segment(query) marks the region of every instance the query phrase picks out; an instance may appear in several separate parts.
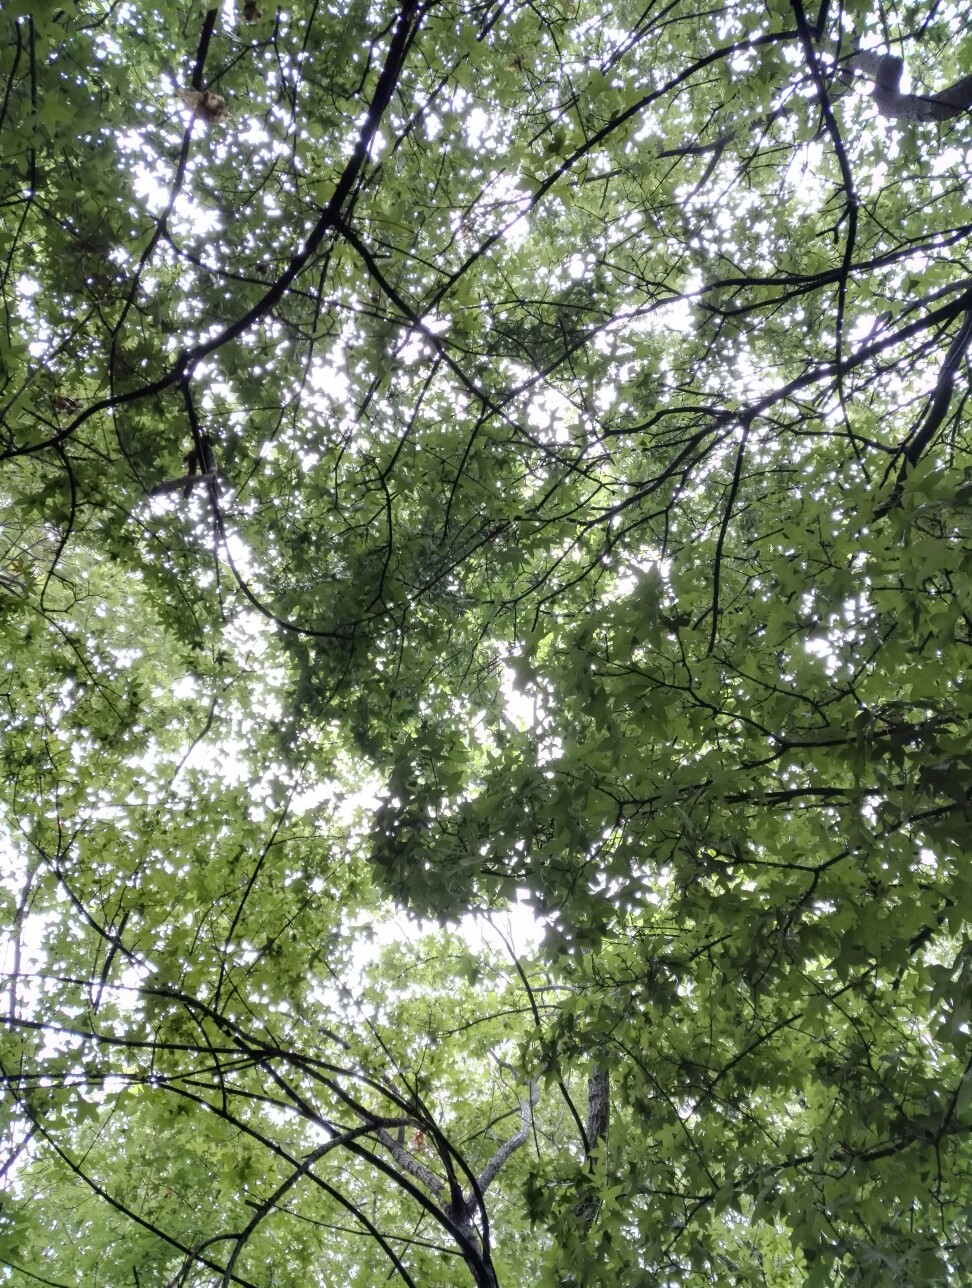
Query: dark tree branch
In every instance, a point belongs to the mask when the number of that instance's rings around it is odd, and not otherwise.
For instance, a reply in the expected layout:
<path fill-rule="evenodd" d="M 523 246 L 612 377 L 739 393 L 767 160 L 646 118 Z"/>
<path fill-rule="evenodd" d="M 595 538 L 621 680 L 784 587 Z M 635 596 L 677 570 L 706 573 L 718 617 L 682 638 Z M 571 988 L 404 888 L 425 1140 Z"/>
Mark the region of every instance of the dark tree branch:
<path fill-rule="evenodd" d="M 904 67 L 903 59 L 894 54 L 881 54 L 875 51 L 860 51 L 848 61 L 852 69 L 869 77 L 874 85 L 872 96 L 880 112 L 890 118 L 923 122 L 942 121 L 954 118 L 972 109 L 972 75 L 968 75 L 936 93 L 928 95 L 900 92 L 900 84 Z"/>

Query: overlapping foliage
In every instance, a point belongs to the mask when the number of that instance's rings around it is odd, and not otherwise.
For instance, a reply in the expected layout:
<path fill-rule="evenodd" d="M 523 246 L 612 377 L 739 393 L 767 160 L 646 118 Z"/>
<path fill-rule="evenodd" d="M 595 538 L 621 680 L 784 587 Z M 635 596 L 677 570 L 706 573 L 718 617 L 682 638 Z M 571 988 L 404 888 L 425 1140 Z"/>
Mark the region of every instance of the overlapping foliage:
<path fill-rule="evenodd" d="M 3 11 L 0 625 L 4 654 L 5 1004 L 0 1282 L 70 1285 L 580 1285 L 960 1283 L 972 1267 L 971 691 L 972 473 L 966 410 L 972 298 L 968 93 L 972 31 L 962 6 L 769 3 L 449 3 L 190 7 L 11 2 Z M 481 932 L 516 900 L 533 911 L 532 935 Z M 389 921 L 391 902 L 450 929 Z"/>

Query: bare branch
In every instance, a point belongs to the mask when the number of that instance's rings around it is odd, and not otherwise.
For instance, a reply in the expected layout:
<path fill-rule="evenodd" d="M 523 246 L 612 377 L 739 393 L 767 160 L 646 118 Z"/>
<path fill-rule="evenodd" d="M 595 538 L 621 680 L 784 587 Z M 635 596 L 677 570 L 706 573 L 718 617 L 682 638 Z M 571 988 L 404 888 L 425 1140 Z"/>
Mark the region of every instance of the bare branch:
<path fill-rule="evenodd" d="M 533 1120 L 533 1106 L 538 1102 L 539 1092 L 535 1082 L 531 1082 L 528 1097 L 520 1102 L 521 1125 L 517 1132 L 499 1147 L 478 1177 L 478 1185 L 480 1193 L 484 1193 L 511 1155 L 528 1140 Z"/>
<path fill-rule="evenodd" d="M 403 1145 L 396 1141 L 386 1129 L 382 1128 L 375 1133 L 376 1137 L 391 1153 L 396 1162 L 406 1171 L 432 1192 L 439 1196 L 443 1190 L 446 1183 L 424 1164 L 415 1159 Z"/>
<path fill-rule="evenodd" d="M 852 69 L 871 78 L 874 83 L 873 98 L 881 113 L 892 118 L 925 122 L 951 119 L 972 108 L 972 75 L 967 76 L 933 95 L 904 94 L 899 91 L 904 67 L 903 59 L 896 55 L 879 53 L 875 51 L 860 51 L 848 61 Z"/>

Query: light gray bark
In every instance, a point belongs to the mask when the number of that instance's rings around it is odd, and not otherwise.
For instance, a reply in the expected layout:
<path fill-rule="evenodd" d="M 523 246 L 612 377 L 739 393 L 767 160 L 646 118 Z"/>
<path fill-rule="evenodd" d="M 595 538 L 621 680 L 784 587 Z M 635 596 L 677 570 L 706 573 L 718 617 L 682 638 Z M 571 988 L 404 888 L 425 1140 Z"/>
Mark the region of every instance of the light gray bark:
<path fill-rule="evenodd" d="M 963 78 L 942 90 L 930 95 L 900 93 L 900 84 L 904 67 L 903 59 L 895 55 L 879 53 L 875 51 L 860 51 L 849 60 L 850 68 L 873 79 L 873 98 L 880 112 L 888 117 L 921 122 L 942 121 L 953 118 L 972 108 L 972 75 Z"/>

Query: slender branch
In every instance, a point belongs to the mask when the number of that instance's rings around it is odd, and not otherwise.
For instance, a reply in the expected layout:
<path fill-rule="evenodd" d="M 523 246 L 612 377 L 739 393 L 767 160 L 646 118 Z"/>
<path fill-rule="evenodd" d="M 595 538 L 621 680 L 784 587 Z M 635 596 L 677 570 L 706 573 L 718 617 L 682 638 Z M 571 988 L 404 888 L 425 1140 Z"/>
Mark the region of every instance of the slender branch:
<path fill-rule="evenodd" d="M 740 484 L 745 451 L 751 420 L 747 417 L 744 421 L 736 456 L 734 471 L 729 494 L 723 514 L 716 546 L 713 574 L 713 591 L 711 608 L 712 620 L 707 655 L 713 652 L 717 638 L 723 552 L 724 544 Z"/>
<path fill-rule="evenodd" d="M 529 1093 L 520 1103 L 520 1127 L 517 1132 L 501 1145 L 479 1175 L 477 1185 L 483 1194 L 512 1154 L 525 1143 L 529 1136 L 533 1121 L 533 1108 L 539 1099 L 539 1091 L 535 1082 L 531 1082 Z"/>

